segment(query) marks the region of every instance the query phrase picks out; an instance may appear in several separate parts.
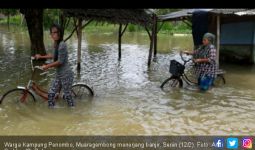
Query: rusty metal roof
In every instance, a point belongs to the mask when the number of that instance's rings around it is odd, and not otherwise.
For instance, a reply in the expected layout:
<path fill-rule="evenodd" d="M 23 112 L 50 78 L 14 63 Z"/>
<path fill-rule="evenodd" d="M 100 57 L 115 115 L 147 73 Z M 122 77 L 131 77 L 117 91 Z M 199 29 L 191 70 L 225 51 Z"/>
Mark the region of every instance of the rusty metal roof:
<path fill-rule="evenodd" d="M 96 21 L 104 21 L 119 24 L 119 23 L 126 24 L 130 23 L 134 24 L 138 24 L 144 26 L 151 25 L 153 20 L 152 17 L 153 13 L 154 13 L 152 9 L 62 9 L 62 12 L 63 10 L 65 16 L 70 17 L 75 17 L 82 18 L 87 20 L 92 19 Z"/>

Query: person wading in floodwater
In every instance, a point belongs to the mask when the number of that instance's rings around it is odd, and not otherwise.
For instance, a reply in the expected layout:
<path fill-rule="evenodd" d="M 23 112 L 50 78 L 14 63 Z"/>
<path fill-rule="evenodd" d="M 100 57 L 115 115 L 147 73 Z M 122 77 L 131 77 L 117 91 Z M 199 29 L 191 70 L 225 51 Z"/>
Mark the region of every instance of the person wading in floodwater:
<path fill-rule="evenodd" d="M 54 107 L 55 105 L 55 96 L 59 89 L 62 88 L 64 93 L 64 97 L 63 98 L 67 101 L 68 105 L 68 106 L 73 107 L 74 105 L 74 101 L 71 95 L 71 88 L 73 83 L 74 75 L 68 63 L 68 53 L 66 44 L 61 37 L 63 37 L 62 34 L 62 30 L 63 31 L 59 25 L 55 24 L 53 24 L 50 29 L 51 38 L 53 39 L 54 43 L 54 55 L 48 54 L 43 56 L 39 54 L 36 54 L 35 57 L 37 59 L 54 59 L 54 63 L 53 61 L 52 63 L 45 65 L 40 66 L 45 70 L 49 68 L 54 67 L 56 68 L 56 76 L 50 87 L 50 88 L 48 92 L 48 106 L 50 107 Z"/>
<path fill-rule="evenodd" d="M 188 55 L 193 55 L 194 60 L 195 64 L 195 72 L 198 79 L 198 85 L 200 90 L 203 91 L 207 91 L 212 85 L 216 76 L 216 49 L 214 45 L 215 35 L 214 35 L 211 33 L 205 33 L 203 37 L 203 42 L 202 40 L 203 45 L 196 50 L 192 51 L 194 52 L 189 52 L 185 51 L 184 53 L 185 53 Z"/>

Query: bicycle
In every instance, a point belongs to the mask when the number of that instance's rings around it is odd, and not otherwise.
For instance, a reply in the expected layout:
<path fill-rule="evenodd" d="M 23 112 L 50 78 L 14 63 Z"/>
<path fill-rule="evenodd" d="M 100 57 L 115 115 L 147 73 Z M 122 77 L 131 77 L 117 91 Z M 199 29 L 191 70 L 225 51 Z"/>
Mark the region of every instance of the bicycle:
<path fill-rule="evenodd" d="M 198 85 L 197 80 L 197 78 L 194 71 L 194 63 L 192 58 L 191 58 L 187 60 L 184 59 L 182 52 L 180 52 L 181 60 L 185 63 L 183 64 L 182 64 L 175 60 L 170 60 L 170 66 L 169 71 L 171 74 L 171 76 L 164 81 L 161 85 L 160 88 L 163 90 L 170 90 L 177 87 L 182 88 L 183 86 L 183 81 L 189 85 Z M 217 69 L 216 72 L 216 77 L 214 81 L 213 86 L 221 86 L 227 83 L 224 77 L 225 71 L 221 69 Z M 192 66 L 191 64 L 187 70 L 187 63 L 191 61 L 192 61 Z"/>
<path fill-rule="evenodd" d="M 44 70 L 39 66 L 34 66 L 33 61 L 36 59 L 32 56 L 30 60 L 31 64 L 32 73 L 31 77 L 26 86 L 17 86 L 17 87 L 6 92 L 2 96 L 0 99 L 0 104 L 7 102 L 7 98 L 11 98 L 14 99 L 13 103 L 19 103 L 32 104 L 36 102 L 37 101 L 35 97 L 37 95 L 43 99 L 44 101 L 48 101 L 48 92 L 40 87 L 33 79 L 34 79 L 35 74 L 36 70 Z M 72 91 L 71 89 L 72 96 L 74 99 L 75 100 L 82 100 L 86 98 L 84 97 L 93 97 L 94 95 L 94 91 L 87 85 L 83 83 L 77 83 L 72 85 Z M 58 100 L 60 96 L 60 95 L 64 95 L 61 93 L 61 86 L 55 97 L 55 100 Z M 49 73 L 47 72 L 49 71 L 44 71 L 44 72 L 39 75 L 42 75 Z"/>

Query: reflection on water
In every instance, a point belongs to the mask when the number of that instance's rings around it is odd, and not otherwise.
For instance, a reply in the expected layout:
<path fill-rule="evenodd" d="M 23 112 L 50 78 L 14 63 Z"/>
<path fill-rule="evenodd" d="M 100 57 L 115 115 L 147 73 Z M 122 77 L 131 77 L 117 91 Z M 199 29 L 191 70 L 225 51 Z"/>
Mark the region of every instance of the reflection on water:
<path fill-rule="evenodd" d="M 147 68 L 148 49 L 149 43 L 148 38 L 146 34 L 131 33 L 125 33 L 123 40 L 122 51 L 122 60 L 118 62 L 117 38 L 117 34 L 84 34 L 81 71 L 79 76 L 76 72 L 75 82 L 84 82 L 93 87 L 96 95 L 91 101 L 80 102 L 75 109 L 69 109 L 63 101 L 58 101 L 58 108 L 54 109 L 48 109 L 46 104 L 39 97 L 37 105 L 30 107 L 23 107 L 0 105 L 0 135 L 219 135 L 248 134 L 253 135 L 255 132 L 255 122 L 253 118 L 255 111 L 254 107 L 255 103 L 254 99 L 255 81 L 253 77 L 255 70 L 254 66 L 242 66 L 226 64 L 220 64 L 227 72 L 226 76 L 227 82 L 226 87 L 215 88 L 205 93 L 180 89 L 174 90 L 168 93 L 163 92 L 159 87 L 162 82 L 169 76 L 168 69 L 170 59 L 180 59 L 178 55 L 178 50 L 187 49 L 191 49 L 192 45 L 192 37 L 175 37 L 164 35 L 160 35 L 158 46 L 160 51 L 156 62 L 153 62 L 151 68 Z M 29 64 L 29 41 L 27 33 L 8 33 L 5 29 L 1 28 L 0 37 L 0 93 L 19 85 L 25 85 L 30 77 L 31 71 Z M 70 63 L 75 73 L 76 71 L 76 60 L 77 40 L 73 38 L 68 41 Z M 36 79 L 40 85 L 47 89 L 53 76 L 46 77 L 37 77 Z M 46 47 L 50 48 L 50 40 L 45 32 L 45 42 Z"/>

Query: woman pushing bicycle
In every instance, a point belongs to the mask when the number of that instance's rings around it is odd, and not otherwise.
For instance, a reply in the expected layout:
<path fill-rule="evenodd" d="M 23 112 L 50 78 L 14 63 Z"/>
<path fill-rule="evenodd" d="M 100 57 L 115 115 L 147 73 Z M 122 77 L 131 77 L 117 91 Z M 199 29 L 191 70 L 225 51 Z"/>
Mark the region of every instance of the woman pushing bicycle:
<path fill-rule="evenodd" d="M 189 52 L 185 51 L 184 53 L 185 53 L 188 55 L 193 55 L 194 60 L 195 64 L 195 72 L 198 79 L 198 85 L 201 91 L 207 91 L 213 84 L 214 80 L 216 77 L 216 49 L 214 45 L 215 36 L 211 33 L 205 33 L 203 37 L 203 42 L 202 40 L 203 45 L 196 50 L 192 51 L 194 52 Z"/>
<path fill-rule="evenodd" d="M 54 43 L 54 55 L 50 54 L 45 55 L 43 56 L 39 54 L 35 54 L 35 59 L 54 59 L 54 62 L 44 65 L 41 66 L 43 70 L 47 70 L 49 68 L 55 67 L 56 69 L 56 76 L 54 80 L 51 84 L 50 88 L 48 92 L 48 106 L 51 108 L 55 106 L 55 96 L 58 91 L 59 91 L 60 87 L 63 89 L 64 94 L 63 98 L 67 101 L 68 105 L 68 106 L 73 107 L 74 105 L 74 101 L 71 94 L 71 90 L 73 82 L 74 76 L 74 74 L 71 69 L 68 63 L 68 53 L 66 44 L 61 37 L 62 37 L 63 32 L 62 28 L 58 25 L 57 24 L 53 24 L 50 29 L 51 38 L 53 39 Z"/>

